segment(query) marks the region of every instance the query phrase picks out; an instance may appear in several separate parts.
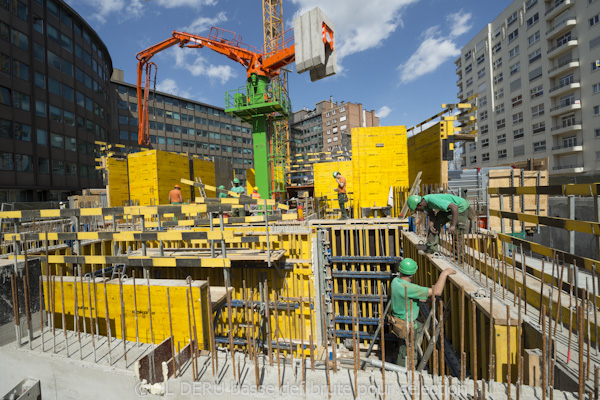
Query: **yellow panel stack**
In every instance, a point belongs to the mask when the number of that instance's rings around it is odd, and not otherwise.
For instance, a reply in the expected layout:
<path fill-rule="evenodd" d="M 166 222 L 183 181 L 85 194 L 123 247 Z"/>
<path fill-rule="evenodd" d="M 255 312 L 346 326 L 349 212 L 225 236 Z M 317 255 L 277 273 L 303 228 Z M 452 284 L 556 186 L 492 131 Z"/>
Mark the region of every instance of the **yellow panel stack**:
<path fill-rule="evenodd" d="M 337 199 L 337 194 L 334 190 L 337 186 L 335 179 L 333 177 L 333 172 L 338 171 L 347 179 L 347 192 L 349 197 L 353 198 L 355 185 L 352 167 L 352 161 L 334 161 L 336 162 L 317 163 L 313 165 L 314 177 L 314 197 L 323 197 L 325 196 L 329 199 Z M 340 209 L 337 201 L 334 201 L 329 204 L 334 208 Z"/>
<path fill-rule="evenodd" d="M 407 135 L 405 126 L 391 126 L 389 127 L 379 127 L 357 128 L 352 129 L 352 164 L 354 187 L 354 201 L 355 215 L 360 215 L 360 207 L 386 206 L 388 201 L 389 186 L 408 186 L 409 182 L 408 166 Z"/>
<path fill-rule="evenodd" d="M 129 167 L 130 191 L 132 200 L 137 200 L 139 205 L 143 206 L 150 205 L 168 204 L 168 193 L 173 189 L 174 185 L 179 183 L 181 178 L 189 179 L 190 175 L 189 158 L 185 155 L 178 154 L 155 150 L 149 150 L 128 155 Z M 190 198 L 190 191 L 182 188 L 183 199 L 187 202 Z"/>
<path fill-rule="evenodd" d="M 198 177 L 201 179 L 202 183 L 207 185 L 214 186 L 216 185 L 215 170 L 215 162 L 194 158 L 193 161 L 193 175 L 192 180 Z M 206 190 L 207 196 L 211 197 L 215 197 L 216 193 L 213 191 Z"/>
<path fill-rule="evenodd" d="M 448 180 L 447 169 L 448 171 L 448 161 L 444 161 L 442 155 L 443 147 L 442 140 L 453 134 L 453 121 L 441 121 L 408 139 L 410 184 L 411 186 L 419 171 L 422 171 L 421 180 L 421 184 L 434 185 L 442 185 L 447 184 Z"/>
<path fill-rule="evenodd" d="M 109 157 L 106 159 L 107 175 L 107 192 L 108 196 L 107 201 L 109 207 L 119 207 L 129 200 L 129 190 L 128 173 L 127 160 L 123 160 Z"/>

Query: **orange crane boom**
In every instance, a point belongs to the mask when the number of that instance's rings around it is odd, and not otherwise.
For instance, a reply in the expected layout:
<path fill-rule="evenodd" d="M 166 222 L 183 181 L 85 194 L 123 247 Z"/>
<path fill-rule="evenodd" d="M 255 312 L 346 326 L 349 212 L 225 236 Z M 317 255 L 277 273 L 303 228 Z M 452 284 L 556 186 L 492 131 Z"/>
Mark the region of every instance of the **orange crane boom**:
<path fill-rule="evenodd" d="M 208 38 L 184 32 L 173 31 L 172 37 L 167 39 L 136 54 L 138 62 L 137 75 L 137 90 L 138 108 L 140 117 L 139 122 L 138 144 L 143 145 L 149 145 L 147 101 L 149 93 L 149 76 L 151 65 L 150 60 L 154 55 L 175 45 L 180 47 L 197 48 L 207 47 L 241 64 L 246 69 L 248 77 L 254 74 L 272 79 L 280 74 L 279 69 L 295 61 L 295 47 L 293 43 L 278 51 L 266 54 L 251 46 L 244 45 L 235 33 L 218 28 L 212 27 Z M 146 71 L 146 82 L 144 96 L 142 96 L 142 80 Z M 233 39 L 227 39 L 223 37 L 226 32 L 233 34 Z"/>

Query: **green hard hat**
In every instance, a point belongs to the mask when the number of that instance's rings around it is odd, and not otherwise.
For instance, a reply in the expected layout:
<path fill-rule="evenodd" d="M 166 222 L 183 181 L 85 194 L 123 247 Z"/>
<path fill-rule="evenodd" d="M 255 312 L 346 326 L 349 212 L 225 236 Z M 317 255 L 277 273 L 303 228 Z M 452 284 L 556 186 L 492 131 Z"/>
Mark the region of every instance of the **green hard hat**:
<path fill-rule="evenodd" d="M 333 171 L 333 176 L 334 178 L 338 176 L 336 175 L 339 174 L 339 171 L 335 171 L 334 173 Z"/>
<path fill-rule="evenodd" d="M 418 265 L 417 264 L 413 259 L 409 258 L 405 258 L 401 261 L 399 270 L 402 274 L 407 275 L 414 275 L 418 269 Z"/>
<path fill-rule="evenodd" d="M 240 182 L 241 181 L 237 178 L 234 178 L 233 181 L 234 184 L 239 184 Z"/>
<path fill-rule="evenodd" d="M 224 185 L 221 185 L 217 188 L 220 189 L 225 189 Z"/>
<path fill-rule="evenodd" d="M 422 197 L 417 195 L 410 195 L 407 201 L 409 208 L 414 212 L 418 204 L 422 201 Z"/>

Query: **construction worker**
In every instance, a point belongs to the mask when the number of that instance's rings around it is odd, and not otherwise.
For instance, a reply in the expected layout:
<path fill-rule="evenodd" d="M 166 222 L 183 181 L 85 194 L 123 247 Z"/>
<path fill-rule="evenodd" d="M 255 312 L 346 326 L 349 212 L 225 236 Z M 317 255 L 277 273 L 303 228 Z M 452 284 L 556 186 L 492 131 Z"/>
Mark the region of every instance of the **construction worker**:
<path fill-rule="evenodd" d="M 233 192 L 239 194 L 244 194 L 244 189 L 242 185 L 241 187 L 240 181 L 238 178 L 234 178 L 233 181 L 233 186 L 231 190 Z M 235 208 L 233 212 L 233 216 L 236 217 L 243 217 L 245 216 L 245 212 L 243 208 Z"/>
<path fill-rule="evenodd" d="M 223 192 L 218 192 L 218 197 L 221 198 L 227 198 L 227 193 Z M 225 189 L 224 185 L 220 185 L 218 188 L 218 189 L 222 190 L 226 190 Z"/>
<path fill-rule="evenodd" d="M 169 193 L 169 200 L 170 204 L 174 205 L 181 204 L 183 203 L 183 199 L 180 186 L 177 183 Z"/>
<path fill-rule="evenodd" d="M 448 233 L 453 234 L 457 232 L 464 235 L 468 227 L 468 221 L 474 213 L 472 209 L 469 201 L 463 198 L 449 194 L 430 194 L 422 197 L 417 195 L 409 196 L 407 201 L 409 208 L 413 211 L 419 211 L 426 212 L 429 217 L 427 244 L 427 253 L 433 253 L 439 251 L 439 235 L 441 228 L 449 222 Z M 459 255 L 463 253 L 459 248 Z"/>
<path fill-rule="evenodd" d="M 338 201 L 341 212 L 341 219 L 343 220 L 348 219 L 347 211 L 344 204 L 348 201 L 347 194 L 347 183 L 346 178 L 343 177 L 340 172 L 336 171 L 333 174 L 334 179 L 335 177 L 338 186 L 333 190 L 338 193 Z"/>
<path fill-rule="evenodd" d="M 457 273 L 453 268 L 447 268 L 442 271 L 437 281 L 432 288 L 424 287 L 413 283 L 413 277 L 418 268 L 417 262 L 410 258 L 405 258 L 399 264 L 399 270 L 400 276 L 393 279 L 391 285 L 391 316 L 390 320 L 394 334 L 396 334 L 400 340 L 396 364 L 402 366 L 406 365 L 407 350 L 406 339 L 408 337 L 407 320 L 414 325 L 414 337 L 418 347 L 421 342 L 421 333 L 423 329 L 423 323 L 417 321 L 420 309 L 417 302 L 421 301 L 424 302 L 431 296 L 435 302 L 435 297 L 441 296 L 444 288 L 447 276 Z M 417 351 L 415 349 L 414 354 L 416 364 Z M 411 317 L 411 308 L 412 310 L 412 320 Z"/>

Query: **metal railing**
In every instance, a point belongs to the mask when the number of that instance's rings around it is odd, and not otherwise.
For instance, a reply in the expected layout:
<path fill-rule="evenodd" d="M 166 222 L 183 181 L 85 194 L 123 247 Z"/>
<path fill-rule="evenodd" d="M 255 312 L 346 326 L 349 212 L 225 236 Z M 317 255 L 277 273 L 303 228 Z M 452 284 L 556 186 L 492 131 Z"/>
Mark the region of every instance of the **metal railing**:
<path fill-rule="evenodd" d="M 582 164 L 573 164 L 573 165 L 555 166 L 554 165 L 553 170 L 559 170 L 575 168 L 582 168 L 585 166 Z"/>
<path fill-rule="evenodd" d="M 558 69 L 559 69 L 572 62 L 579 62 L 579 59 L 577 58 L 573 58 L 558 65 L 549 70 L 548 69 L 548 74 Z"/>
<path fill-rule="evenodd" d="M 547 53 L 548 54 L 549 54 L 559 48 L 569 44 L 569 43 L 573 42 L 577 42 L 578 38 L 576 37 L 572 37 L 568 39 L 568 40 L 561 44 L 553 47 L 548 50 Z"/>
<path fill-rule="evenodd" d="M 550 112 L 563 108 L 571 106 L 576 105 L 580 107 L 581 105 L 580 100 L 576 100 L 576 101 L 573 102 L 568 104 L 562 104 L 554 107 L 550 109 Z M 578 101 L 580 102 L 578 103 L 577 101 Z"/>
<path fill-rule="evenodd" d="M 572 80 L 572 81 L 554 87 L 549 90 L 549 94 L 550 93 L 557 90 L 572 84 L 576 83 L 580 83 L 580 80 Z"/>
<path fill-rule="evenodd" d="M 576 141 L 575 142 L 567 145 L 563 144 L 564 145 L 556 146 L 552 147 L 552 150 L 557 150 L 571 148 L 578 146 L 582 146 L 583 144 Z"/>
<path fill-rule="evenodd" d="M 566 0 L 560 0 L 559 2 L 555 1 L 555 5 L 547 10 L 545 13 L 545 15 L 547 15 L 565 3 Z M 569 2 L 570 4 L 570 1 Z"/>
<path fill-rule="evenodd" d="M 577 121 L 571 124 L 567 125 L 565 125 L 555 126 L 551 128 L 551 131 L 555 131 L 561 129 L 563 129 L 576 126 L 577 125 L 581 125 L 582 123 L 581 121 Z"/>
<path fill-rule="evenodd" d="M 575 21 L 576 23 L 576 18 L 574 17 L 569 17 L 571 18 L 567 18 L 560 22 L 554 25 L 553 27 L 546 31 L 546 36 L 557 29 L 562 27 L 564 25 L 569 21 Z"/>

